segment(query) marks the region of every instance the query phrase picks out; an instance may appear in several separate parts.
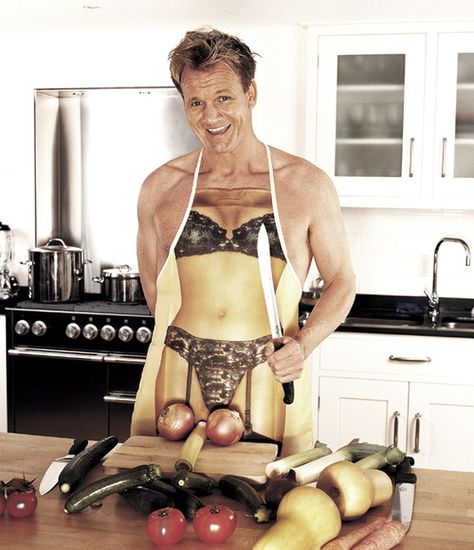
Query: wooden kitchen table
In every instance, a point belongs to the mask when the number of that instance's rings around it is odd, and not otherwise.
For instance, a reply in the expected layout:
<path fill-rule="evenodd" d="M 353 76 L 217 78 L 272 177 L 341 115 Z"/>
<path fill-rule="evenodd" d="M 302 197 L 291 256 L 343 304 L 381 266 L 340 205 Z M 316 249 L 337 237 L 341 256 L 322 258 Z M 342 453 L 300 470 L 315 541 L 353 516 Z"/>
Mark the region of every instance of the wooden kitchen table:
<path fill-rule="evenodd" d="M 153 549 L 157 547 L 148 540 L 145 528 L 146 517 L 134 511 L 116 494 L 105 499 L 102 507 L 95 509 L 89 508 L 78 514 L 68 515 L 63 512 L 64 499 L 56 488 L 46 495 L 38 497 L 38 506 L 34 515 L 28 518 L 11 518 L 6 514 L 0 517 L 0 546 L 2 550 L 22 548 L 34 549 L 63 550 Z M 407 536 L 397 549 L 434 550 L 474 549 L 474 473 L 466 473 L 417 469 L 418 482 L 416 491 L 414 516 L 411 528 Z M 42 475 L 54 457 L 65 455 L 73 441 L 61 438 L 0 433 L 0 479 L 7 481 L 13 477 L 24 474 L 27 479 L 37 478 L 34 485 L 38 488 Z M 229 505 L 238 513 L 238 528 L 228 543 L 214 546 L 231 550 L 248 550 L 269 525 L 256 524 L 252 518 L 247 517 L 244 509 L 240 504 L 223 497 L 216 491 L 215 496 L 202 499 L 208 502 L 216 501 Z M 188 524 L 187 535 L 175 548 L 186 550 L 203 550 L 210 547 L 195 538 L 191 524 Z M 343 531 L 352 530 L 362 523 L 380 515 L 388 516 L 389 506 L 385 505 L 372 510 L 362 519 L 344 524 Z M 102 466 L 98 466 L 89 474 L 87 481 L 103 476 Z"/>

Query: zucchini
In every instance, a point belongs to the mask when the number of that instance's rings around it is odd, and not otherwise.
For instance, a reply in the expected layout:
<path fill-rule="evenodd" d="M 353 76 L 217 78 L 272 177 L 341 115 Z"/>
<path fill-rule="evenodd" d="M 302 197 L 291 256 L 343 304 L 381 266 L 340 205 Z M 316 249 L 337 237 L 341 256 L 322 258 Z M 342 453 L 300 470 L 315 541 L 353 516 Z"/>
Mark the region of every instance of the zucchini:
<path fill-rule="evenodd" d="M 65 502 L 64 511 L 67 513 L 76 513 L 112 494 L 120 492 L 137 486 L 144 485 L 161 476 L 161 471 L 160 466 L 153 464 L 141 465 L 116 474 L 110 475 L 95 481 L 72 494 Z"/>
<path fill-rule="evenodd" d="M 227 497 L 238 501 L 245 505 L 254 518 L 259 523 L 265 523 L 270 521 L 271 517 L 271 512 L 266 506 L 263 500 L 254 487 L 242 479 L 232 475 L 225 475 L 218 482 L 219 487 L 223 495 Z"/>
<path fill-rule="evenodd" d="M 69 493 L 75 490 L 90 470 L 99 463 L 101 459 L 117 445 L 118 441 L 117 437 L 113 436 L 109 436 L 93 444 L 82 451 L 73 458 L 64 468 L 61 472 L 58 479 L 58 484 L 61 492 L 65 494 Z"/>
<path fill-rule="evenodd" d="M 212 490 L 218 486 L 217 481 L 205 474 L 200 474 L 184 470 L 179 470 L 171 480 L 173 485 L 177 489 L 184 489 L 192 491 L 199 495 L 208 495 L 212 493 Z"/>
<path fill-rule="evenodd" d="M 198 509 L 202 508 L 204 504 L 198 497 L 188 490 L 182 489 L 178 489 L 159 479 L 155 479 L 145 486 L 151 489 L 163 493 L 171 499 L 174 500 L 175 506 L 177 508 L 182 512 L 188 521 L 192 521 Z"/>
<path fill-rule="evenodd" d="M 152 512 L 161 508 L 168 507 L 175 507 L 175 502 L 171 497 L 161 492 L 145 486 L 139 486 L 119 492 L 119 494 L 127 503 L 130 507 L 136 511 L 144 513 L 148 515 Z"/>
<path fill-rule="evenodd" d="M 188 521 L 192 521 L 196 513 L 200 508 L 204 507 L 204 504 L 196 495 L 189 491 L 185 490 L 176 490 L 175 496 L 174 498 L 175 502 L 175 506 L 183 513 L 185 517 Z"/>

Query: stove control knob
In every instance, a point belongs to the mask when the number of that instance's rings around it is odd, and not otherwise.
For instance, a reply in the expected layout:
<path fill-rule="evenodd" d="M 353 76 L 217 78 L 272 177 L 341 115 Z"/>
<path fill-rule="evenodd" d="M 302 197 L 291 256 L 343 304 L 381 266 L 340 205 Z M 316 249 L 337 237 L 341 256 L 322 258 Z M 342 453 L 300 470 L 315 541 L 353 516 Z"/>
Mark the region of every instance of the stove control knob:
<path fill-rule="evenodd" d="M 72 339 L 76 339 L 80 336 L 81 332 L 81 328 L 80 327 L 77 323 L 72 322 L 67 325 L 67 326 L 65 330 L 65 333 L 68 338 Z"/>
<path fill-rule="evenodd" d="M 116 335 L 116 331 L 114 327 L 110 325 L 105 325 L 101 328 L 100 333 L 100 335 L 102 339 L 106 341 L 110 341 L 114 339 Z"/>
<path fill-rule="evenodd" d="M 46 325 L 43 321 L 39 320 L 34 322 L 31 328 L 32 333 L 36 336 L 42 336 L 46 333 L 47 329 Z"/>
<path fill-rule="evenodd" d="M 150 341 L 151 337 L 151 332 L 149 328 L 147 327 L 141 326 L 143 327 L 138 328 L 136 332 L 136 339 L 140 342 L 142 343 L 146 343 Z"/>
<path fill-rule="evenodd" d="M 93 324 L 90 323 L 85 325 L 82 331 L 83 337 L 89 340 L 92 340 L 96 338 L 98 334 L 98 328 Z"/>
<path fill-rule="evenodd" d="M 132 340 L 134 335 L 134 333 L 132 329 L 128 326 L 124 325 L 119 329 L 118 334 L 119 339 L 124 342 L 128 342 Z"/>
<path fill-rule="evenodd" d="M 28 322 L 24 319 L 17 321 L 17 322 L 14 329 L 16 334 L 23 336 L 24 335 L 28 334 L 30 330 L 30 326 Z"/>

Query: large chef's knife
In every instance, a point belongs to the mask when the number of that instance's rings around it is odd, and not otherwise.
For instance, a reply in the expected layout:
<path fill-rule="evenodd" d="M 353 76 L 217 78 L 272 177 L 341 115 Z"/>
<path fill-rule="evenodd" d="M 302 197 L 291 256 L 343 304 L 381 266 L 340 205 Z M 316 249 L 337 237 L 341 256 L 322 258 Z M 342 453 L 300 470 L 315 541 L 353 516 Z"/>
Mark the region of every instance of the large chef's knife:
<path fill-rule="evenodd" d="M 273 281 L 271 266 L 270 246 L 267 231 L 264 224 L 262 223 L 258 234 L 257 247 L 258 260 L 267 313 L 270 325 L 271 333 L 273 340 L 278 339 L 283 337 L 283 333 L 279 318 Z M 293 382 L 283 383 L 284 395 L 284 404 L 291 404 L 294 399 L 294 386 Z M 282 342 L 274 342 L 274 347 L 276 351 L 283 346 Z"/>
<path fill-rule="evenodd" d="M 410 529 L 412 519 L 415 493 L 415 486 L 417 479 L 415 474 L 411 472 L 411 467 L 414 463 L 414 459 L 407 455 L 404 460 L 395 469 L 394 476 L 395 486 L 392 504 L 392 519 L 401 522 L 406 532 Z"/>
<path fill-rule="evenodd" d="M 39 488 L 40 495 L 44 495 L 54 488 L 58 482 L 59 476 L 62 471 L 67 464 L 69 462 L 86 447 L 89 441 L 81 439 L 76 439 L 66 455 L 55 459 L 50 465 L 43 476 Z"/>

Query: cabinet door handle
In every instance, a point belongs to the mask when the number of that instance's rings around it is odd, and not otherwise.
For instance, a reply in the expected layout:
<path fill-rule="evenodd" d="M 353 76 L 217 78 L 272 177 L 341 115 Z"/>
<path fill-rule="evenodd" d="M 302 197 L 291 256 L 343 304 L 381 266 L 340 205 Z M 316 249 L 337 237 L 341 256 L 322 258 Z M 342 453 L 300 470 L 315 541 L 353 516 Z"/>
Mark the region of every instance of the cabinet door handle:
<path fill-rule="evenodd" d="M 393 413 L 394 423 L 393 421 L 394 426 L 393 433 L 393 445 L 394 447 L 398 447 L 398 438 L 399 418 L 400 414 L 398 410 Z"/>
<path fill-rule="evenodd" d="M 410 138 L 409 155 L 409 167 L 408 176 L 412 178 L 414 174 L 413 169 L 413 158 L 414 150 L 415 138 L 411 137 L 413 138 Z"/>
<path fill-rule="evenodd" d="M 419 447 L 420 439 L 420 434 L 421 414 L 416 412 L 415 417 L 415 438 L 413 452 L 415 453 L 419 453 L 420 451 L 420 445 Z"/>
<path fill-rule="evenodd" d="M 406 362 L 423 363 L 427 363 L 431 362 L 431 358 L 429 356 L 423 357 L 398 356 L 394 355 L 390 355 L 388 359 L 393 362 Z"/>
<path fill-rule="evenodd" d="M 442 138 L 442 146 L 441 173 L 441 177 L 446 177 L 446 158 L 447 142 L 447 138 Z"/>

